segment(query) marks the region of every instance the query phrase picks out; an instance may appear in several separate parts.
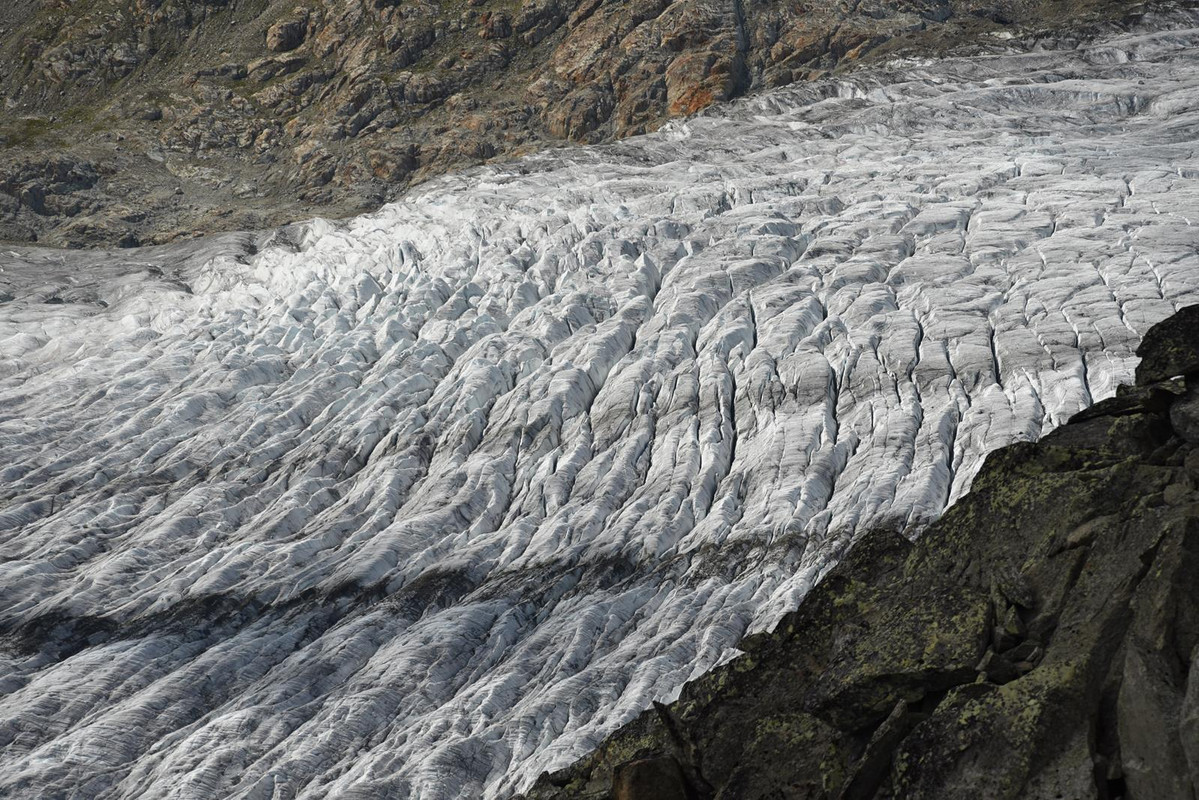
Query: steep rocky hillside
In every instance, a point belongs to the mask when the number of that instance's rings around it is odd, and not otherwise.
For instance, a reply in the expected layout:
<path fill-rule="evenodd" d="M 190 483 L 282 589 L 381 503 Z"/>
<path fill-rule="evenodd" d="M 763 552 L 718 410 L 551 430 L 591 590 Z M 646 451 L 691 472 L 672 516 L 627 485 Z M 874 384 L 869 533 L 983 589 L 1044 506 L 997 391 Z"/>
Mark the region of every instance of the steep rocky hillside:
<path fill-rule="evenodd" d="M 542 777 L 529 797 L 664 800 L 691 798 L 965 798 L 1190 800 L 1199 786 L 1199 512 L 1199 307 L 1191 306 L 1150 330 L 1138 352 L 1143 357 L 1134 386 L 1084 412 L 1038 443 L 1017 443 L 989 456 L 970 493 L 914 544 L 891 532 L 870 533 L 775 631 L 743 642 L 744 655 L 687 686 L 673 706 L 657 705 L 609 739 L 594 755 L 559 773 Z"/>
<path fill-rule="evenodd" d="M 458 166 L 565 142 L 599 142 L 656 128 L 664 120 L 750 91 L 819 76 L 870 54 L 1002 46 L 1011 36 L 1034 37 L 1044 28 L 1073 28 L 1137 15 L 1128 3 L 1108 0 L 808 0 L 349 0 L 12 0 L 0 25 L 0 239 L 70 246 L 155 243 L 200 231 L 256 228 L 317 214 L 344 215 L 376 206 L 413 182 Z"/>

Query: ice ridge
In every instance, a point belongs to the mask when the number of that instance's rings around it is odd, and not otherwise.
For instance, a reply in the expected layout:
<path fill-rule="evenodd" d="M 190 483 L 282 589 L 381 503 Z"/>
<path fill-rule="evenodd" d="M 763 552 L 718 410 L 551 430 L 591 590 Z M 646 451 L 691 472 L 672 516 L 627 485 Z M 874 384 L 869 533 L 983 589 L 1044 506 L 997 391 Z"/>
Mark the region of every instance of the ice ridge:
<path fill-rule="evenodd" d="M 988 450 L 1042 434 L 1131 377 L 1136 343 L 1149 326 L 1199 297 L 1199 28 L 1181 17 L 1089 45 L 890 66 L 763 95 L 614 146 L 560 150 L 435 181 L 375 215 L 129 253 L 0 251 L 0 795 L 117 798 L 501 798 L 578 756 L 650 704 L 731 655 L 744 632 L 768 627 L 796 604 L 861 531 L 882 525 L 916 533 L 964 491 Z"/>

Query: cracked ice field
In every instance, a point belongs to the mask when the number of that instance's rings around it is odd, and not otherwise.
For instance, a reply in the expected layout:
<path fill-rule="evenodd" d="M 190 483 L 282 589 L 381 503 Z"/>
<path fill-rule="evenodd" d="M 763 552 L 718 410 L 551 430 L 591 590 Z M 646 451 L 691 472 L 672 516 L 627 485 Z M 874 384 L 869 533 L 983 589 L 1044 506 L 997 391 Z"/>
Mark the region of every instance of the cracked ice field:
<path fill-rule="evenodd" d="M 615 146 L 561 150 L 428 183 L 399 203 L 345 223 L 314 222 L 268 236 L 230 235 L 167 248 L 107 254 L 0 249 L 0 380 L 0 794 L 125 798 L 500 797 L 580 755 L 622 722 L 733 653 L 738 639 L 789 611 L 862 529 L 889 525 L 915 534 L 965 491 L 987 451 L 1042 434 L 1131 377 L 1139 336 L 1199 293 L 1199 29 L 1182 17 L 1085 47 L 895 65 L 763 95 Z"/>

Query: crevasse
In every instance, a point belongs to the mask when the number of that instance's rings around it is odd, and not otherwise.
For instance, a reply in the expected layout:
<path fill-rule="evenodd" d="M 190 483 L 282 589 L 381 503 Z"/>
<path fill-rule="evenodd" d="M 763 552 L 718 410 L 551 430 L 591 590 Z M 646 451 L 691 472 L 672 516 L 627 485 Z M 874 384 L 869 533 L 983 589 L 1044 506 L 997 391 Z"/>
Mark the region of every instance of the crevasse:
<path fill-rule="evenodd" d="M 763 95 L 614 146 L 560 150 L 435 181 L 377 213 L 342 223 L 317 221 L 264 236 L 232 235 L 129 254 L 0 250 L 0 452 L 0 794 L 140 798 L 500 798 L 577 757 L 620 724 L 735 652 L 738 639 L 791 609 L 863 529 L 888 525 L 915 534 L 964 491 L 988 450 L 1043 433 L 1130 378 L 1140 334 L 1179 307 L 1199 301 L 1199 29 L 1179 15 L 1095 44 L 895 65 Z"/>

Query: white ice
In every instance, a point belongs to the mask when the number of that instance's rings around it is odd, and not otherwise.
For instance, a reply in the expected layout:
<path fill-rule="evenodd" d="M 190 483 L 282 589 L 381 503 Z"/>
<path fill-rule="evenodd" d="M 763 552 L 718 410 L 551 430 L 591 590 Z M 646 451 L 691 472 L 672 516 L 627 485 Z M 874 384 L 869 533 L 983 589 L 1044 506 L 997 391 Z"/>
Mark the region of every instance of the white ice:
<path fill-rule="evenodd" d="M 615 146 L 563 150 L 435 181 L 382 211 L 341 224 L 319 221 L 262 239 L 236 234 L 163 249 L 107 254 L 0 249 L 0 702 L 0 796 L 128 798 L 500 798 L 574 759 L 652 702 L 731 655 L 744 632 L 768 627 L 794 606 L 862 530 L 881 525 L 917 533 L 963 493 L 988 450 L 1042 434 L 1131 377 L 1139 336 L 1199 293 L 1199 39 L 1198 18 L 1176 17 L 1095 45 L 966 59 L 903 63 L 764 95 Z"/>

